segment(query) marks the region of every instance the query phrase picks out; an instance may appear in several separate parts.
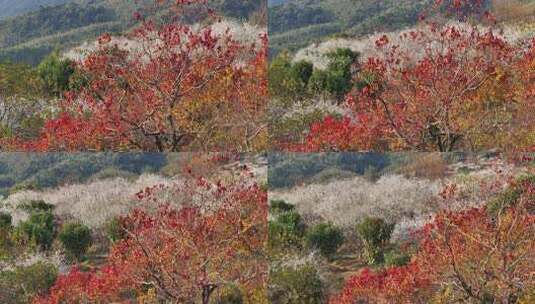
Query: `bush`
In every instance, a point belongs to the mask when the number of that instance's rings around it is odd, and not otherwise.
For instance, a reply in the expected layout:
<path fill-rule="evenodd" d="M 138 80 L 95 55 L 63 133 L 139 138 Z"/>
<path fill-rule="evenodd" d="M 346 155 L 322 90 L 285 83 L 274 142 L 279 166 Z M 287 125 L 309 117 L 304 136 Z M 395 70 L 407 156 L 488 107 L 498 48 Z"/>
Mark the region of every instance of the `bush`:
<path fill-rule="evenodd" d="M 51 212 L 56 207 L 53 205 L 49 204 L 42 200 L 30 200 L 30 201 L 19 204 L 18 207 L 20 209 L 30 213 L 35 212 Z"/>
<path fill-rule="evenodd" d="M 410 261 L 410 257 L 408 254 L 394 249 L 394 250 L 387 251 L 384 255 L 384 262 L 386 266 L 402 266 L 407 265 Z"/>
<path fill-rule="evenodd" d="M 309 230 L 306 235 L 306 239 L 308 246 L 312 248 L 319 249 L 320 253 L 325 256 L 329 258 L 336 253 L 339 247 L 343 244 L 344 240 L 344 236 L 342 230 L 330 223 L 320 223 Z"/>
<path fill-rule="evenodd" d="M 301 247 L 302 239 L 306 228 L 299 213 L 293 211 L 284 212 L 278 215 L 275 220 L 269 221 L 269 236 L 268 240 L 270 248 L 275 248 L 286 249 L 292 247 Z"/>
<path fill-rule="evenodd" d="M 373 265 L 382 263 L 384 260 L 384 249 L 389 241 L 395 225 L 387 223 L 383 218 L 367 217 L 357 226 L 357 232 L 364 244 L 364 252 L 368 263 Z"/>
<path fill-rule="evenodd" d="M 59 239 L 68 253 L 79 261 L 87 251 L 91 244 L 91 230 L 86 226 L 82 224 L 78 223 L 69 223 L 64 225 L 59 235 Z"/>
<path fill-rule="evenodd" d="M 125 231 L 122 225 L 121 221 L 119 217 L 115 217 L 111 219 L 105 224 L 105 229 L 107 238 L 112 242 L 116 242 L 120 240 L 125 238 Z"/>
<path fill-rule="evenodd" d="M 295 206 L 291 204 L 286 203 L 284 200 L 271 200 L 270 203 L 270 212 L 273 213 L 280 213 L 284 212 L 293 211 L 295 208 Z"/>
<path fill-rule="evenodd" d="M 0 212 L 0 231 L 1 231 L 13 228 L 12 227 L 12 216 L 9 214 L 4 212 Z"/>
<path fill-rule="evenodd" d="M 26 243 L 30 243 L 36 246 L 42 250 L 47 250 L 51 247 L 54 237 L 54 215 L 50 212 L 36 212 L 31 214 L 28 220 L 19 223 L 16 230 L 16 234 L 18 239 Z"/>
<path fill-rule="evenodd" d="M 306 264 L 296 268 L 286 267 L 270 272 L 270 278 L 269 299 L 271 303 L 275 303 L 298 304 L 302 303 L 317 304 L 324 303 L 324 290 L 323 285 L 315 268 L 311 264 Z"/>
<path fill-rule="evenodd" d="M 33 298 L 38 295 L 47 292 L 50 287 L 52 287 L 57 278 L 58 270 L 54 265 L 42 262 L 38 262 L 29 266 L 21 266 L 17 267 L 13 270 L 0 272 L 0 302 L 6 304 L 31 303 Z"/>

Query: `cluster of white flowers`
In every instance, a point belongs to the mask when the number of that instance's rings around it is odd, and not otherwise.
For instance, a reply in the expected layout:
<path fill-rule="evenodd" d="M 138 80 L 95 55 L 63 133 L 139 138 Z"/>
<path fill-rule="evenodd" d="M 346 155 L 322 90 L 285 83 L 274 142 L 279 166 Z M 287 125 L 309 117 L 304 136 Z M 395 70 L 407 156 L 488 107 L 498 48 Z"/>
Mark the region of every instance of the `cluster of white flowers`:
<path fill-rule="evenodd" d="M 47 203 L 55 206 L 54 213 L 61 218 L 71 218 L 79 221 L 92 228 L 99 227 L 112 217 L 127 213 L 137 202 L 135 194 L 147 187 L 150 187 L 157 184 L 166 184 L 170 183 L 170 179 L 155 175 L 149 174 L 142 175 L 133 182 L 123 178 L 118 178 L 99 180 L 85 184 L 81 184 L 67 185 L 51 189 L 47 189 L 40 191 L 30 190 L 18 192 L 6 198 L 2 203 L 2 208 L 13 215 L 14 225 L 27 217 L 27 213 L 17 207 L 21 204 L 33 200 L 43 200 Z"/>
<path fill-rule="evenodd" d="M 327 184 L 313 184 L 301 186 L 288 190 L 270 192 L 270 199 L 282 199 L 296 206 L 300 213 L 304 215 L 309 215 L 313 218 L 321 218 L 343 227 L 353 227 L 358 220 L 366 216 L 374 216 L 383 217 L 389 220 L 396 221 L 404 217 L 412 217 L 430 212 L 435 209 L 433 201 L 441 188 L 441 182 L 406 178 L 400 175 L 385 175 L 376 182 L 371 182 L 362 177 L 357 177 L 349 179 L 335 181 Z"/>
<path fill-rule="evenodd" d="M 362 62 L 366 61 L 369 57 L 375 57 L 379 55 L 376 45 L 376 41 L 385 35 L 389 38 L 390 43 L 400 45 L 406 50 L 408 50 L 415 56 L 412 58 L 419 59 L 418 55 L 423 55 L 424 48 L 408 39 L 401 41 L 400 37 L 413 31 L 420 31 L 429 32 L 429 27 L 420 25 L 411 28 L 390 32 L 375 33 L 367 36 L 353 39 L 347 38 L 341 38 L 331 39 L 321 43 L 316 43 L 302 49 L 297 52 L 292 60 L 296 61 L 305 60 L 313 63 L 316 68 L 323 69 L 327 67 L 329 60 L 326 54 L 340 48 L 347 48 L 360 53 Z M 505 39 L 511 42 L 522 41 L 534 36 L 534 31 L 527 31 L 523 30 L 517 25 L 504 25 L 502 28 L 502 33 L 495 33 L 500 35 Z M 450 26 L 454 26 L 459 29 L 464 30 L 470 30 L 472 25 L 465 23 L 451 21 L 445 25 Z M 487 27 L 482 26 L 478 27 L 481 31 L 485 31 Z"/>
<path fill-rule="evenodd" d="M 451 210 L 458 210 L 473 207 L 479 207 L 507 185 L 500 183 L 507 176 L 517 176 L 521 174 L 523 169 L 493 158 L 489 159 L 484 158 L 450 164 L 447 169 L 452 174 L 445 174 L 443 178 L 435 180 L 420 178 L 408 178 L 404 176 L 390 173 L 383 175 L 378 181 L 373 182 L 359 176 L 347 179 L 337 180 L 332 180 L 327 183 L 313 183 L 297 186 L 290 189 L 276 190 L 269 192 L 269 199 L 274 200 L 282 199 L 295 206 L 309 224 L 318 221 L 328 221 L 347 229 L 352 229 L 357 222 L 364 217 L 369 216 L 380 217 L 397 224 L 392 236 L 394 240 L 405 239 L 411 232 L 421 227 L 431 220 L 434 214 L 444 208 Z M 456 184 L 456 194 L 454 200 L 446 200 L 440 195 L 447 185 Z M 466 170 L 471 172 L 462 172 Z"/>
<path fill-rule="evenodd" d="M 258 48 L 261 44 L 259 42 L 263 34 L 267 33 L 267 29 L 245 22 L 241 22 L 226 20 L 222 20 L 221 22 L 217 22 L 212 26 L 212 30 L 215 35 L 224 35 L 228 31 L 232 38 L 241 43 L 256 43 Z M 130 51 L 135 54 L 146 54 L 146 50 L 157 50 L 159 45 L 158 43 L 158 39 L 152 39 L 146 42 L 151 45 L 146 45 L 139 41 L 135 40 L 123 35 L 119 35 L 115 36 L 112 36 L 109 45 L 116 45 L 120 49 Z M 98 40 L 87 42 L 64 53 L 63 57 L 76 61 L 80 61 L 99 48 L 99 43 Z M 192 27 L 193 30 L 199 30 L 203 28 L 199 24 Z"/>

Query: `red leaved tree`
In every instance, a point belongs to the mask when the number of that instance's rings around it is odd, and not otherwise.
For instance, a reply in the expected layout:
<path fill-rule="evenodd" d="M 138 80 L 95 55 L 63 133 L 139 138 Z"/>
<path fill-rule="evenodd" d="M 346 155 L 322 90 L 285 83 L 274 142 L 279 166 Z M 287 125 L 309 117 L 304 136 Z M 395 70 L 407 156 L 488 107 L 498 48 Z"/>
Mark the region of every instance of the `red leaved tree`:
<path fill-rule="evenodd" d="M 178 182 L 170 186 L 158 185 L 140 192 L 138 196 L 148 207 L 136 209 L 120 220 L 124 238 L 114 245 L 104 267 L 96 271 L 85 273 L 74 267 L 69 274 L 60 277 L 47 296 L 37 299 L 35 303 L 94 303 L 131 300 L 152 295 L 154 300 L 170 303 L 209 303 L 215 291 L 230 287 L 236 287 L 247 293 L 264 289 L 267 272 L 267 262 L 264 251 L 267 234 L 267 194 L 252 179 L 248 171 L 240 178 L 227 184 L 209 182 L 201 178 Z"/>
<path fill-rule="evenodd" d="M 292 150 L 307 151 L 417 150 L 425 151 L 480 150 L 493 148 L 508 149 L 526 149 L 534 144 L 535 123 L 529 121 L 528 116 L 535 111 L 533 92 L 533 42 L 507 40 L 501 35 L 498 26 L 483 27 L 466 23 L 453 24 L 428 21 L 411 31 L 405 31 L 396 38 L 386 35 L 376 41 L 376 55 L 369 57 L 355 77 L 355 87 L 346 97 L 346 104 L 351 110 L 351 114 L 341 119 L 330 117 L 312 124 L 302 143 L 286 145 Z M 467 13 L 486 12 L 483 1 L 438 1 L 432 9 Z"/>
<path fill-rule="evenodd" d="M 489 204 L 484 207 L 455 212 L 445 211 L 436 215 L 433 221 L 424 227 L 420 235 L 421 239 L 418 251 L 407 266 L 395 267 L 375 272 L 367 270 L 348 280 L 342 293 L 332 299 L 332 303 L 354 303 L 359 300 L 369 303 L 428 303 L 433 301 L 437 303 L 514 303 L 529 296 L 535 285 L 533 274 L 535 270 L 535 208 L 535 184 L 532 179 L 527 179 L 514 186 L 512 195 L 500 205 Z"/>
<path fill-rule="evenodd" d="M 236 40 L 230 29 L 221 30 L 222 24 L 219 17 L 200 1 L 176 1 L 177 8 L 173 17 L 167 17 L 166 22 L 143 20 L 141 25 L 123 38 L 116 38 L 106 34 L 100 37 L 98 49 L 91 52 L 78 66 L 80 88 L 66 94 L 56 118 L 46 121 L 40 138 L 35 142 L 22 142 L 14 149 L 56 151 L 106 150 L 181 151 L 250 151 L 264 148 L 267 135 L 264 120 L 264 111 L 267 103 L 266 80 L 267 37 L 262 33 L 252 41 Z M 195 8 L 195 16 L 207 16 L 193 26 L 185 21 L 192 6 Z"/>

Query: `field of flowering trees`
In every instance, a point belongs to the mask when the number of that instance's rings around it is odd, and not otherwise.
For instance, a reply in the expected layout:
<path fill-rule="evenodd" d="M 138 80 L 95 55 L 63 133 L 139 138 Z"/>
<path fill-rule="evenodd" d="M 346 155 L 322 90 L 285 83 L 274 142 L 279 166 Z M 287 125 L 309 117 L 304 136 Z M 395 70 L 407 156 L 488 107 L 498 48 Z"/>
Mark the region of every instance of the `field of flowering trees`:
<path fill-rule="evenodd" d="M 7 196 L 0 200 L 0 302 L 5 303 L 97 303 L 124 302 L 155 303 L 165 302 L 178 303 L 192 302 L 209 303 L 235 300 L 252 302 L 262 301 L 268 273 L 268 264 L 265 252 L 267 236 L 267 211 L 266 171 L 261 156 L 214 154 L 169 155 L 147 157 L 165 158 L 164 165 L 156 168 L 141 169 L 147 162 L 131 172 L 121 171 L 111 166 L 95 172 L 84 182 L 71 183 L 68 176 L 78 174 L 75 166 L 67 166 L 60 171 L 63 177 L 55 187 L 46 186 L 28 189 L 13 186 Z M 32 170 L 48 157 L 41 154 L 33 154 L 25 162 L 30 164 L 27 169 Z M 74 162 L 67 154 L 59 157 L 62 162 Z M 94 162 L 103 161 L 107 155 L 93 158 Z M 18 157 L 14 154 L 6 154 L 4 160 Z"/>
<path fill-rule="evenodd" d="M 269 64 L 269 87 L 271 94 L 271 111 L 281 115 L 274 118 L 271 136 L 273 148 L 280 151 L 318 152 L 327 151 L 478 151 L 493 149 L 523 151 L 531 149 L 534 144 L 534 125 L 531 117 L 534 112 L 534 56 L 535 52 L 533 20 L 534 3 L 530 1 L 514 1 L 457 0 L 451 1 L 432 1 L 422 8 L 412 26 L 394 28 L 387 32 L 372 30 L 356 36 L 344 32 L 334 37 L 324 37 L 301 49 L 279 53 Z M 388 18 L 382 17 L 387 24 Z"/>
<path fill-rule="evenodd" d="M 0 304 L 100 304 L 104 303 L 175 304 L 411 304 L 415 303 L 518 304 L 535 303 L 535 28 L 535 0 L 54 0 L 38 1 L 0 0 Z"/>
<path fill-rule="evenodd" d="M 358 155 L 347 155 L 343 158 L 335 159 L 324 154 L 279 155 L 269 173 L 277 177 L 299 172 L 302 183 L 291 186 L 270 187 L 269 196 L 270 204 L 268 250 L 271 262 L 268 296 L 273 303 L 301 303 L 303 298 L 308 303 L 429 303 L 529 303 L 534 300 L 535 221 L 534 196 L 535 183 L 533 158 L 525 155 L 505 158 L 489 155 L 467 154 L 416 153 L 382 155 L 389 164 L 381 168 L 369 161 L 370 157 L 360 157 L 360 165 L 354 166 Z M 322 162 L 321 171 L 317 172 L 318 162 Z M 362 171 L 359 167 L 374 168 Z"/>

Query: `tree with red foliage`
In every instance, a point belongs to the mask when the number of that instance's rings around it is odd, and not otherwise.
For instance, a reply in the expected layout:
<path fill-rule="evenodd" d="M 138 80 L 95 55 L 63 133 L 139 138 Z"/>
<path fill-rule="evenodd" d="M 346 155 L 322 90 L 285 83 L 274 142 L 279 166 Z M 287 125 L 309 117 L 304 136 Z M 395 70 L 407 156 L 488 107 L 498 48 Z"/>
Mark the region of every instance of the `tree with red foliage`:
<path fill-rule="evenodd" d="M 377 55 L 368 58 L 355 78 L 356 85 L 346 97 L 345 104 L 351 111 L 345 118 L 328 117 L 311 125 L 302 142 L 297 144 L 282 144 L 291 150 L 306 151 L 360 151 L 364 150 L 385 151 L 413 150 L 422 151 L 480 150 L 493 148 L 508 149 L 525 149 L 535 144 L 535 126 L 528 117 L 535 109 L 533 90 L 533 41 L 526 43 L 522 41 L 512 42 L 503 37 L 496 26 L 485 28 L 478 25 L 441 23 L 436 21 L 426 21 L 414 30 L 402 32 L 396 40 L 386 34 L 376 41 Z M 467 11 L 480 12 L 486 10 L 483 1 L 437 1 L 433 10 Z"/>
<path fill-rule="evenodd" d="M 408 150 L 430 151 L 477 150 L 493 147 L 504 148 L 513 144 L 520 145 L 525 143 L 513 142 L 515 132 L 526 133 L 520 125 L 525 114 L 533 111 L 533 96 L 522 96 L 523 92 L 529 92 L 529 83 L 522 79 L 525 68 L 522 73 L 515 69 L 525 53 L 523 48 L 509 43 L 491 30 L 482 31 L 475 27 L 466 28 L 452 25 L 443 27 L 431 24 L 428 29 L 405 33 L 400 36 L 401 44 L 392 44 L 386 35 L 376 43 L 381 56 L 369 58 L 358 77 L 359 82 L 366 85 L 361 89 L 355 89 L 346 96 L 346 104 L 352 109 L 353 117 L 339 121 L 330 118 L 312 125 L 305 144 L 297 149 L 310 151 L 325 150 Z M 345 137 L 326 140 L 340 128 L 344 130 Z M 418 46 L 422 53 L 414 52 L 414 45 Z"/>
<path fill-rule="evenodd" d="M 155 300 L 170 303 L 199 303 L 208 304 L 216 290 L 234 286 L 251 293 L 264 288 L 267 272 L 267 262 L 264 251 L 267 234 L 267 200 L 266 191 L 261 189 L 251 178 L 247 170 L 241 178 L 227 184 L 221 182 L 213 183 L 201 178 L 176 183 L 170 186 L 159 185 L 146 189 L 138 194 L 139 199 L 146 204 L 148 208 L 138 208 L 120 220 L 125 237 L 114 245 L 104 267 L 96 271 L 85 273 L 74 267 L 69 274 L 60 277 L 47 296 L 37 299 L 35 303 L 94 303 L 131 300 L 134 296 L 143 297 L 148 291 L 153 293 Z"/>
<path fill-rule="evenodd" d="M 264 120 L 264 110 L 267 104 L 266 78 L 267 38 L 265 33 L 252 42 L 237 41 L 229 29 L 221 33 L 213 29 L 221 22 L 219 17 L 200 1 L 188 1 L 178 0 L 176 4 L 176 16 L 164 24 L 151 20 L 141 20 L 143 24 L 126 36 L 126 45 L 107 34 L 100 37 L 98 49 L 90 53 L 78 66 L 78 73 L 82 75 L 81 88 L 67 93 L 61 103 L 60 112 L 55 119 L 47 120 L 38 141 L 17 143 L 15 149 L 51 151 L 111 150 L 116 151 L 134 150 L 153 151 L 250 151 L 264 148 L 267 130 Z M 191 25 L 184 20 L 193 6 L 195 10 L 194 16 L 206 16 L 207 20 L 199 21 L 201 25 Z M 169 5 L 168 1 L 157 1 L 164 5 Z"/>
<path fill-rule="evenodd" d="M 389 268 L 375 272 L 367 270 L 348 280 L 342 293 L 332 299 L 332 303 L 355 303 L 358 299 L 368 303 L 428 303 L 433 301 L 437 303 L 515 303 L 525 297 L 535 288 L 535 280 L 533 276 L 535 269 L 535 216 L 533 212 L 535 185 L 532 179 L 527 179 L 514 186 L 516 196 L 493 212 L 490 206 L 459 211 L 445 211 L 437 214 L 432 222 L 425 226 L 419 234 L 421 238 L 418 251 L 407 266 Z"/>

